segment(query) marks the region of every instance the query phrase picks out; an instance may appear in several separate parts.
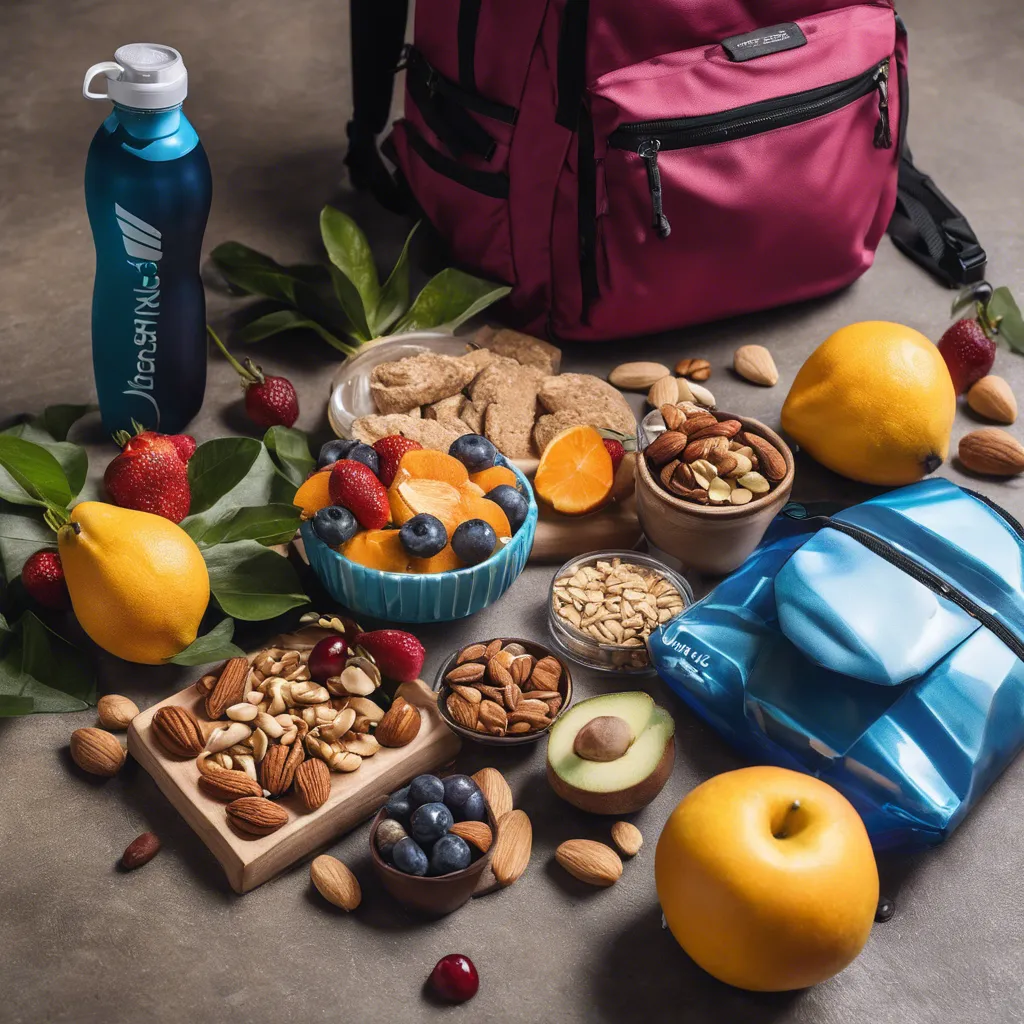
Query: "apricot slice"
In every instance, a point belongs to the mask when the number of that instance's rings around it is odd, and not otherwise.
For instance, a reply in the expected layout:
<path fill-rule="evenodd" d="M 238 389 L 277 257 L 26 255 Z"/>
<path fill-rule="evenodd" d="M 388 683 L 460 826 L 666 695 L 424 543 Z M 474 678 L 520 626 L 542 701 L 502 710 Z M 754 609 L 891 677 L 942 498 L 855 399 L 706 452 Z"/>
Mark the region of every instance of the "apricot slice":
<path fill-rule="evenodd" d="M 350 560 L 369 568 L 389 572 L 408 572 L 410 559 L 401 542 L 398 530 L 366 530 L 355 534 L 341 549 L 341 554 Z"/>
<path fill-rule="evenodd" d="M 333 504 L 329 493 L 330 467 L 315 473 L 300 485 L 293 499 L 293 504 L 301 508 L 303 520 L 311 518 L 321 509 Z"/>
<path fill-rule="evenodd" d="M 481 488 L 484 494 L 496 487 L 503 484 L 510 485 L 514 487 L 518 486 L 516 475 L 512 470 L 505 466 L 493 466 L 486 469 L 470 475 L 470 480 Z"/>
<path fill-rule="evenodd" d="M 428 449 L 407 451 L 399 462 L 399 470 L 405 470 L 412 478 L 441 481 L 457 487 L 469 479 L 468 471 L 460 461 L 442 452 Z"/>
<path fill-rule="evenodd" d="M 607 501 L 612 489 L 614 477 L 612 460 L 596 428 L 581 425 L 569 428 L 556 436 L 545 448 L 534 478 L 534 486 L 536 495 L 558 512 L 568 515 L 581 515 L 594 511 Z"/>
<path fill-rule="evenodd" d="M 464 563 L 457 557 L 449 544 L 439 553 L 429 558 L 413 558 L 410 562 L 410 571 L 416 573 L 427 574 L 458 570 L 464 567 Z"/>
<path fill-rule="evenodd" d="M 462 511 L 463 491 L 447 482 L 431 479 L 420 479 L 402 474 L 401 469 L 389 492 L 389 499 L 393 521 L 400 526 L 417 514 L 428 513 L 437 517 L 444 524 L 449 536 L 463 519 Z M 465 484 L 469 487 L 468 476 Z"/>
<path fill-rule="evenodd" d="M 472 519 L 481 519 L 489 523 L 495 531 L 498 538 L 510 538 L 512 533 L 507 517 L 502 509 L 498 504 L 483 497 L 464 491 L 462 501 L 460 523 Z"/>

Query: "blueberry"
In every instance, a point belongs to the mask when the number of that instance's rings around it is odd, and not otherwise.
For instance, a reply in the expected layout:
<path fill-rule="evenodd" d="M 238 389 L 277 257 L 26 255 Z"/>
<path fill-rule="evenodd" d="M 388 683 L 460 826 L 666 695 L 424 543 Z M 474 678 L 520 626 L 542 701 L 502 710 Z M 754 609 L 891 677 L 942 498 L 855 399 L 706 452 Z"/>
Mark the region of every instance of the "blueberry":
<path fill-rule="evenodd" d="M 448 544 L 448 536 L 444 524 L 436 517 L 427 513 L 421 513 L 414 516 L 400 527 L 400 539 L 406 551 L 410 556 L 418 558 L 429 558 L 441 552 Z"/>
<path fill-rule="evenodd" d="M 386 807 L 387 816 L 407 825 L 412 809 L 409 797 L 410 786 L 407 786 L 391 794 L 387 802 Z"/>
<path fill-rule="evenodd" d="M 473 779 L 463 774 L 447 776 L 443 781 L 444 789 L 444 802 L 455 814 L 473 794 L 479 792 L 479 787 Z"/>
<path fill-rule="evenodd" d="M 494 465 L 497 454 L 497 450 L 493 443 L 481 435 L 475 434 L 467 434 L 459 437 L 450 446 L 448 454 L 463 463 L 470 472 L 478 472 Z"/>
<path fill-rule="evenodd" d="M 321 448 L 317 463 L 318 469 L 322 469 L 331 465 L 338 460 L 349 457 L 349 452 L 360 442 L 350 439 L 337 439 L 326 442 Z"/>
<path fill-rule="evenodd" d="M 473 565 L 481 562 L 491 556 L 497 542 L 497 536 L 492 526 L 484 520 L 470 519 L 457 526 L 451 537 L 452 548 L 458 558 L 468 565 Z"/>
<path fill-rule="evenodd" d="M 353 446 L 346 456 L 347 459 L 356 461 L 365 464 L 376 476 L 379 472 L 379 457 L 377 452 L 370 446 L 360 442 Z"/>
<path fill-rule="evenodd" d="M 393 848 L 401 839 L 405 838 L 407 834 L 401 823 L 394 819 L 386 818 L 378 826 L 375 833 L 375 842 L 379 853 L 385 861 L 391 861 Z"/>
<path fill-rule="evenodd" d="M 446 834 L 439 838 L 434 845 L 429 858 L 429 874 L 433 876 L 443 875 L 462 870 L 470 865 L 471 853 L 468 843 L 458 835 Z"/>
<path fill-rule="evenodd" d="M 485 496 L 489 500 L 495 502 L 505 514 L 508 520 L 513 534 L 517 533 L 519 529 L 525 521 L 528 514 L 529 504 L 526 498 L 516 487 L 506 484 L 501 484 L 489 491 Z"/>
<path fill-rule="evenodd" d="M 408 788 L 408 799 L 410 810 L 414 810 L 423 804 L 435 802 L 442 802 L 444 798 L 444 785 L 438 777 L 428 774 L 424 774 L 414 778 Z"/>
<path fill-rule="evenodd" d="M 332 505 L 318 510 L 313 517 L 312 524 L 313 531 L 320 540 L 332 547 L 338 547 L 350 539 L 358 531 L 358 523 L 352 512 L 343 506 Z"/>
<path fill-rule="evenodd" d="M 447 806 L 439 802 L 432 802 L 421 805 L 413 811 L 410 820 L 410 832 L 414 839 L 421 843 L 431 843 L 443 836 L 454 822 L 452 813 Z"/>
<path fill-rule="evenodd" d="M 391 859 L 395 868 L 407 874 L 421 876 L 427 873 L 429 862 L 426 854 L 413 838 L 407 836 L 396 843 L 391 852 Z"/>
<path fill-rule="evenodd" d="M 470 795 L 460 807 L 454 811 L 454 815 L 458 821 L 476 821 L 487 822 L 486 804 L 482 792 L 478 791 Z"/>

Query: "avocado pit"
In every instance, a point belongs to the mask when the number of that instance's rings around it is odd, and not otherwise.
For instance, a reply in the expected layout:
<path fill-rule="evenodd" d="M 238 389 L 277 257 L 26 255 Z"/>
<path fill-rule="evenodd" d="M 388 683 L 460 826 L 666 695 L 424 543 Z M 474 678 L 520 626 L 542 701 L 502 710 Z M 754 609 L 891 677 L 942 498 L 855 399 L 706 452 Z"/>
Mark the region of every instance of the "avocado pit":
<path fill-rule="evenodd" d="M 573 749 L 577 756 L 588 761 L 607 762 L 617 760 L 625 754 L 632 741 L 632 734 L 629 724 L 621 717 L 614 715 L 606 715 L 593 718 L 583 726 L 575 736 Z"/>

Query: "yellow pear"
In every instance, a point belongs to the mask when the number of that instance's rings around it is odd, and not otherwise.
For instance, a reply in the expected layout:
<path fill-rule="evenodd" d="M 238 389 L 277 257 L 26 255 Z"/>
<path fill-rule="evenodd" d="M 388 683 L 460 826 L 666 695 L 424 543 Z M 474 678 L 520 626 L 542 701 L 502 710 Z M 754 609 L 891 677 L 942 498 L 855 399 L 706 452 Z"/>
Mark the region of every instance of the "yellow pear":
<path fill-rule="evenodd" d="M 947 456 L 957 400 L 948 369 L 936 346 L 925 336 L 907 326 L 884 322 L 866 322 L 850 325 L 834 333 L 812 353 L 797 374 L 782 410 L 782 427 L 817 461 L 845 477 L 866 483 L 891 486 L 910 484 L 938 468 Z"/>
<path fill-rule="evenodd" d="M 103 649 L 127 661 L 156 665 L 179 653 L 196 639 L 199 625 L 208 604 L 210 591 L 207 569 L 200 550 L 184 530 L 163 517 L 99 502 L 82 502 L 71 511 L 70 522 L 59 530 L 58 547 L 75 614 L 86 634 Z"/>

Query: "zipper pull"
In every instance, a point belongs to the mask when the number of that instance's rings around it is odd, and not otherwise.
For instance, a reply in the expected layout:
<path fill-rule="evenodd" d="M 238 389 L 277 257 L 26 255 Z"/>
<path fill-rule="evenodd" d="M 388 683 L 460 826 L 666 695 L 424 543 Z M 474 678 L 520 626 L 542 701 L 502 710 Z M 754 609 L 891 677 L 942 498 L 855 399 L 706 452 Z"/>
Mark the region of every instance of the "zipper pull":
<path fill-rule="evenodd" d="M 891 148 L 893 144 L 890 124 L 889 101 L 889 62 L 887 59 L 877 70 L 874 77 L 878 94 L 879 120 L 875 130 L 874 144 L 876 148 Z"/>
<path fill-rule="evenodd" d="M 658 154 L 661 144 L 657 139 L 643 140 L 636 152 L 646 164 L 649 187 L 651 196 L 653 217 L 653 227 L 663 239 L 668 237 L 671 232 L 671 226 L 663 211 L 663 200 L 661 178 L 658 166 Z"/>

